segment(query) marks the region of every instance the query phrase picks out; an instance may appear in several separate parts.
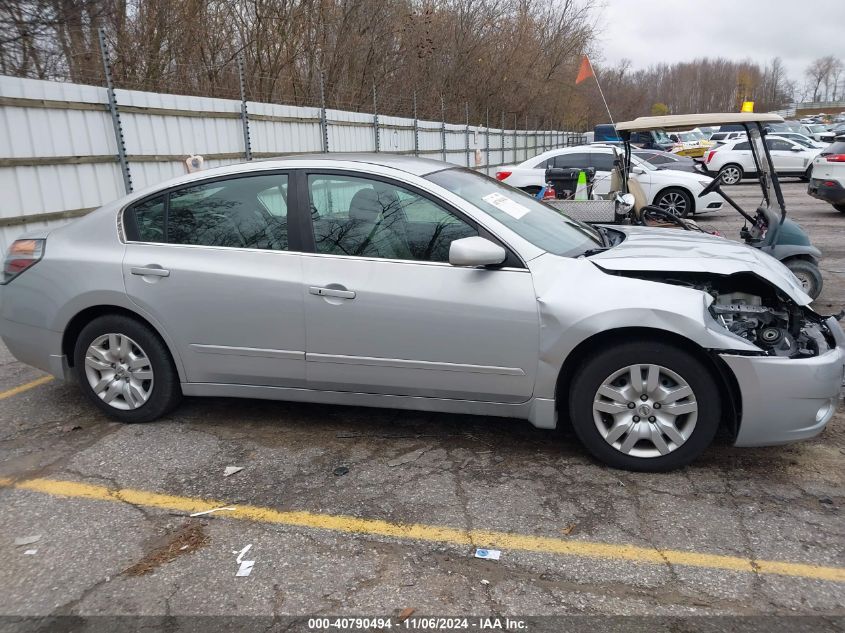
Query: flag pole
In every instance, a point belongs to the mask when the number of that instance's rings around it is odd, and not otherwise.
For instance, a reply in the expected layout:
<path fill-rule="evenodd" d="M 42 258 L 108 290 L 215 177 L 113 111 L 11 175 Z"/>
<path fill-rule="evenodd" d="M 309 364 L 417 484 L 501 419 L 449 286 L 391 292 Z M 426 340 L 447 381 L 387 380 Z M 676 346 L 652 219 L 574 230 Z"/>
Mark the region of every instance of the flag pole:
<path fill-rule="evenodd" d="M 595 73 L 588 55 L 585 54 L 584 56 L 589 64 L 591 73 L 595 79 L 602 99 L 610 119 L 611 123 L 615 128 L 615 123 L 599 82 L 597 75 Z"/>

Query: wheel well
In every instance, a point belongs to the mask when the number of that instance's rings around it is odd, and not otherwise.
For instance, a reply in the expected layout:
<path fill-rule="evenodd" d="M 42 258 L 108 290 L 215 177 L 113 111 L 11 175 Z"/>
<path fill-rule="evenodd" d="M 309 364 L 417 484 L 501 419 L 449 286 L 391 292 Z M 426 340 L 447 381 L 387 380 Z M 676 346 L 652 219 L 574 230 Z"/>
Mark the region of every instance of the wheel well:
<path fill-rule="evenodd" d="M 741 395 L 738 384 L 731 371 L 718 355 L 703 349 L 691 340 L 672 332 L 644 327 L 630 327 L 603 331 L 584 340 L 568 355 L 561 368 L 557 380 L 555 398 L 560 425 L 570 424 L 567 402 L 570 385 L 574 375 L 582 364 L 598 349 L 636 340 L 656 341 L 675 345 L 699 359 L 712 375 L 718 387 L 723 406 L 720 427 L 731 439 L 736 437 L 741 417 Z"/>
<path fill-rule="evenodd" d="M 688 196 L 691 206 L 690 213 L 694 213 L 696 209 L 696 201 L 695 197 L 692 192 L 685 188 L 680 186 L 668 186 L 658 192 L 654 197 L 654 201 L 656 201 L 664 194 L 670 191 L 678 191 L 683 193 Z"/>
<path fill-rule="evenodd" d="M 83 328 L 94 319 L 106 315 L 120 315 L 128 317 L 140 322 L 149 327 L 160 336 L 156 328 L 145 319 L 132 311 L 118 306 L 108 305 L 101 305 L 87 308 L 74 316 L 70 321 L 65 329 L 62 340 L 62 352 L 65 356 L 69 366 L 74 367 L 74 347 L 77 339 Z"/>
<path fill-rule="evenodd" d="M 793 260 L 801 260 L 806 261 L 813 264 L 817 264 L 818 263 L 816 259 L 810 255 L 806 254 L 795 254 L 797 255 L 792 255 L 780 261 L 785 264 L 787 262 Z"/>

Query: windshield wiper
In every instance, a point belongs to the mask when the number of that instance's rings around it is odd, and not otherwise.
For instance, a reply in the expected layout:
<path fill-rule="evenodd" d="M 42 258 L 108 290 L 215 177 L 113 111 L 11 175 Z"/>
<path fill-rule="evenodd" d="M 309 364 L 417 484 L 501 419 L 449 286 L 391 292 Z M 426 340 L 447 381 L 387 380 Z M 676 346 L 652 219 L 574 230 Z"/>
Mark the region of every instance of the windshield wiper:
<path fill-rule="evenodd" d="M 579 255 L 579 257 L 589 257 L 596 254 L 607 251 L 611 248 L 609 245 L 605 247 L 595 248 L 585 250 L 584 252 Z"/>

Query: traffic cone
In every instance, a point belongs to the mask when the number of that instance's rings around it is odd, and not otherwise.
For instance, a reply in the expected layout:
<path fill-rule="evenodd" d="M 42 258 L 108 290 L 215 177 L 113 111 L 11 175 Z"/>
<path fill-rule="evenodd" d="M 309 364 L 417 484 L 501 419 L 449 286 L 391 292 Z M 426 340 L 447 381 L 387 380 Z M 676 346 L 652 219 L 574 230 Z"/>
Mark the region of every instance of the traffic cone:
<path fill-rule="evenodd" d="M 587 183 L 587 179 L 585 171 L 581 170 L 579 174 L 577 182 L 577 186 L 575 196 L 575 200 L 588 200 Z"/>

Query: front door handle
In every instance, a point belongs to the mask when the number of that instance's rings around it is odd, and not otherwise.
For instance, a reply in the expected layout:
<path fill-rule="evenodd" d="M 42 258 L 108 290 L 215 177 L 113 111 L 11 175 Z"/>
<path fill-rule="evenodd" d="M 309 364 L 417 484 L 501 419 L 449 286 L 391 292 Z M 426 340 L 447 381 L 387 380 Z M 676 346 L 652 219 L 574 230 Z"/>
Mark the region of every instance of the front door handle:
<path fill-rule="evenodd" d="M 309 293 L 314 295 L 328 297 L 334 297 L 346 299 L 353 299 L 356 297 L 356 293 L 345 289 L 341 289 L 325 287 L 319 287 L 311 286 L 309 289 Z"/>
<path fill-rule="evenodd" d="M 171 274 L 169 270 L 158 267 L 132 267 L 129 272 L 133 275 L 148 276 L 167 277 Z"/>

